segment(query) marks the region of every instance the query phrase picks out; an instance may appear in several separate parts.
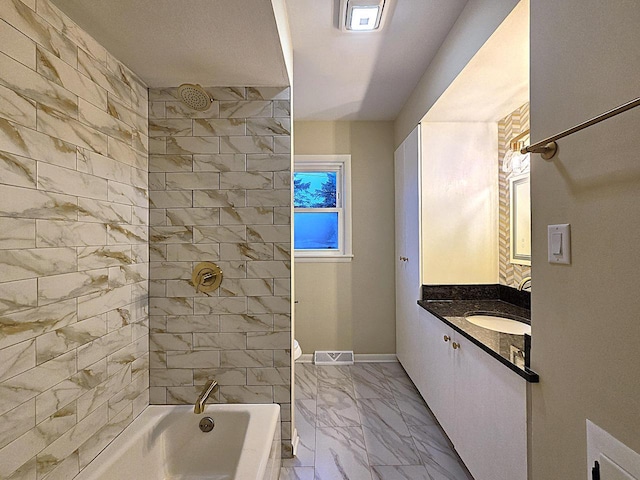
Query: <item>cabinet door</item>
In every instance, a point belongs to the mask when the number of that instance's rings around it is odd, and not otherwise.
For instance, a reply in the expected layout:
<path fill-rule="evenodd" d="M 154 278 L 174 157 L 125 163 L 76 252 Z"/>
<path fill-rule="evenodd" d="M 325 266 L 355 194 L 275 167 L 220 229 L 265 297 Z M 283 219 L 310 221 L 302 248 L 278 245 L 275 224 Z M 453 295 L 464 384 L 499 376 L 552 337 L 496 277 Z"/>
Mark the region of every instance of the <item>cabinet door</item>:
<path fill-rule="evenodd" d="M 527 384 L 525 380 L 490 356 L 463 336 L 456 333 L 455 340 L 460 346 L 454 353 L 453 360 L 455 372 L 454 391 L 455 425 L 448 434 L 453 444 L 475 480 L 527 480 L 527 417 L 526 396 Z"/>
<path fill-rule="evenodd" d="M 419 385 L 416 384 L 421 394 L 445 431 L 450 437 L 455 427 L 454 382 L 455 373 L 454 368 L 454 351 L 452 345 L 453 330 L 441 321 L 422 308 L 419 314 L 421 327 L 424 332 L 424 343 L 422 347 L 423 362 L 421 371 L 418 377 Z"/>
<path fill-rule="evenodd" d="M 421 187 L 420 126 L 418 125 L 405 140 L 403 187 L 404 230 L 405 234 L 404 250 L 405 266 L 404 271 L 407 281 L 407 295 L 414 306 L 421 297 L 421 226 L 421 197 L 420 193 Z"/>
<path fill-rule="evenodd" d="M 420 184 L 419 125 L 405 140 L 395 152 L 395 187 L 396 251 L 396 353 L 398 358 L 411 377 L 422 368 L 420 356 L 421 347 L 418 326 L 418 307 L 416 303 L 420 296 L 421 286 L 420 263 Z"/>
<path fill-rule="evenodd" d="M 394 153 L 395 193 L 395 281 L 396 303 L 396 354 L 399 360 L 404 364 L 407 359 L 407 335 L 409 327 L 406 323 L 408 315 L 408 304 L 405 300 L 405 295 L 407 288 L 405 270 L 405 265 L 402 259 L 404 255 L 406 239 L 406 235 L 404 209 L 405 211 L 404 203 L 405 199 L 403 191 L 404 185 L 404 154 L 405 146 L 403 142 Z"/>

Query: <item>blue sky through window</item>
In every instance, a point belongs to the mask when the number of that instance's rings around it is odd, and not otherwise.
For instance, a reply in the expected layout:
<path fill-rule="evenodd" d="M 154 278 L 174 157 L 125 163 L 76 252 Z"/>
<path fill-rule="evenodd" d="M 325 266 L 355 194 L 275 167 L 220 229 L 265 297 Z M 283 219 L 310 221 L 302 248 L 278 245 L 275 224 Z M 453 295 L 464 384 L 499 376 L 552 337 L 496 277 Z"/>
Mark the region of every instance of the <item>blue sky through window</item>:
<path fill-rule="evenodd" d="M 294 208 L 317 209 L 316 211 L 295 212 L 294 248 L 298 250 L 314 250 L 339 249 L 339 212 L 328 212 L 321 209 L 337 208 L 337 171 L 303 171 L 294 173 Z"/>
<path fill-rule="evenodd" d="M 294 207 L 301 208 L 334 208 L 337 206 L 336 199 L 337 188 L 336 184 L 337 176 L 337 172 L 325 171 L 304 171 L 294 173 Z"/>

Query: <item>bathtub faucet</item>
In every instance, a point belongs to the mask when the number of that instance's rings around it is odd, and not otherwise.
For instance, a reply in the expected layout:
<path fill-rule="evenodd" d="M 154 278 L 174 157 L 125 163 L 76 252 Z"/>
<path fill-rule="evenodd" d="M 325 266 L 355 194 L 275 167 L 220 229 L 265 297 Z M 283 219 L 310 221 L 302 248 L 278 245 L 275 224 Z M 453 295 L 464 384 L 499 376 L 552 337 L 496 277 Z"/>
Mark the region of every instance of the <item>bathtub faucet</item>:
<path fill-rule="evenodd" d="M 203 413 L 205 409 L 205 405 L 206 401 L 214 389 L 219 383 L 215 380 L 210 380 L 205 386 L 203 390 L 197 400 L 194 407 L 194 413 L 199 414 Z"/>

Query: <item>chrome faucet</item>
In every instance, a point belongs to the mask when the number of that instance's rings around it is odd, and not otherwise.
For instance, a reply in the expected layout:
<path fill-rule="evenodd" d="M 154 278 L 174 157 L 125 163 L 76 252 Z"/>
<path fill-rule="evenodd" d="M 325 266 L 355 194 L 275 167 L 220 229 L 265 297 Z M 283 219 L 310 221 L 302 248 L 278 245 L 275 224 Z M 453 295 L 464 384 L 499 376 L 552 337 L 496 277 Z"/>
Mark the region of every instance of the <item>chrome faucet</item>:
<path fill-rule="evenodd" d="M 194 407 L 194 413 L 199 414 L 203 413 L 205 409 L 205 404 L 208 398 L 214 389 L 219 383 L 215 380 L 210 380 L 205 386 L 203 390 L 197 400 Z"/>
<path fill-rule="evenodd" d="M 518 287 L 518 290 L 521 291 L 525 289 L 528 283 L 529 291 L 531 290 L 531 278 L 530 276 L 528 277 L 523 278 Z"/>

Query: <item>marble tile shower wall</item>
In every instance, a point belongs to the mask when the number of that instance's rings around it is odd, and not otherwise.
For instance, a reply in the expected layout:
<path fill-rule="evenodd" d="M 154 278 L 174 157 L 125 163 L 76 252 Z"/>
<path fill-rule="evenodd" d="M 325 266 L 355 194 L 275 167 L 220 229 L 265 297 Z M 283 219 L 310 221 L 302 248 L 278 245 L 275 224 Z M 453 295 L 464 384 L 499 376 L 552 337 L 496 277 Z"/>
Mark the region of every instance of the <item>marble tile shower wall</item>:
<path fill-rule="evenodd" d="M 219 384 L 209 401 L 223 403 L 279 403 L 282 407 L 282 436 L 285 450 L 290 443 L 291 351 L 291 233 L 290 229 L 291 127 L 289 88 L 228 87 L 206 89 L 214 100 L 206 112 L 194 111 L 177 101 L 177 88 L 149 89 L 150 174 L 150 401 L 154 404 L 192 404 L 209 378 L 215 378 Z M 224 279 L 220 288 L 209 295 L 196 292 L 191 282 L 192 268 L 201 261 L 214 261 L 223 269 Z"/>
<path fill-rule="evenodd" d="M 47 0 L 1 0 L 0 5 L 0 479 L 71 479 L 86 465 L 148 405 L 148 177 L 147 168 L 148 98 L 145 85 L 101 46 Z"/>

